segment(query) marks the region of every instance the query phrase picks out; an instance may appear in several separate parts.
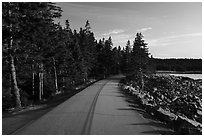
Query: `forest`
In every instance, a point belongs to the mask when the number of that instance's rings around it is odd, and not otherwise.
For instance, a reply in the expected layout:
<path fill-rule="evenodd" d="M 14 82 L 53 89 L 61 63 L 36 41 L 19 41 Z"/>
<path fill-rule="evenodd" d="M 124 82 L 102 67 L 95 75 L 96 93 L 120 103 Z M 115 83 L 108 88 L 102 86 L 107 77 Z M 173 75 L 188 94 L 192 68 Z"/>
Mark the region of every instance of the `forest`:
<path fill-rule="evenodd" d="M 202 67 L 200 66 L 202 62 L 201 60 L 171 59 L 167 60 L 161 59 L 154 59 L 149 52 L 145 42 L 141 33 L 136 33 L 132 46 L 129 39 L 126 45 L 118 46 L 113 44 L 111 36 L 107 39 L 103 38 L 97 41 L 91 29 L 91 24 L 88 19 L 84 24 L 84 28 L 79 28 L 79 31 L 71 29 L 69 19 L 65 20 L 65 28 L 59 23 L 54 22 L 54 18 L 60 18 L 63 12 L 61 8 L 55 5 L 55 3 L 35 2 L 34 3 L 18 2 L 12 3 L 4 2 L 2 5 L 2 99 L 3 109 L 11 108 L 13 107 L 19 109 L 32 103 L 41 102 L 45 99 L 52 97 L 58 94 L 64 94 L 77 86 L 87 82 L 90 79 L 96 79 L 96 80 L 108 77 L 108 76 L 121 73 L 126 74 L 140 75 L 142 80 L 143 73 L 153 73 L 157 70 L 195 71 L 200 71 Z M 141 85 L 145 84 L 141 79 Z"/>

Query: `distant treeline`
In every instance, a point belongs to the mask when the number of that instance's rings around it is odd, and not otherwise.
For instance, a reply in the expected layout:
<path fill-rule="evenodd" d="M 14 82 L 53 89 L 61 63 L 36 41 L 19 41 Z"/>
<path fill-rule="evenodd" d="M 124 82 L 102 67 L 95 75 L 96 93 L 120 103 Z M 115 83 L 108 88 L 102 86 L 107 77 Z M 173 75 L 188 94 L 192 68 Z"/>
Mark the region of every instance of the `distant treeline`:
<path fill-rule="evenodd" d="M 162 59 L 156 58 L 152 60 L 154 63 L 156 71 L 162 71 L 160 70 L 167 71 L 174 71 L 189 72 L 193 71 L 202 73 L 202 59 L 173 59 L 174 58 L 170 59 Z"/>

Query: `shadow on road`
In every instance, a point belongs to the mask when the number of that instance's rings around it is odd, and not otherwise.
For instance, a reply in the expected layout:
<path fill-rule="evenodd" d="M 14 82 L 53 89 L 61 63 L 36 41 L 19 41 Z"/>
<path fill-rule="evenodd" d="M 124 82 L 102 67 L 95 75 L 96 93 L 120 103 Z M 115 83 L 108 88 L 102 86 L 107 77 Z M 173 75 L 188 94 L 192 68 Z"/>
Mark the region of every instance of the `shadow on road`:
<path fill-rule="evenodd" d="M 145 123 L 133 123 L 129 125 L 151 125 L 152 126 L 162 128 L 160 127 L 165 128 L 166 128 L 166 125 L 162 123 L 152 122 L 149 122 Z"/>
<path fill-rule="evenodd" d="M 133 108 L 118 108 L 118 110 L 136 110 Z"/>
<path fill-rule="evenodd" d="M 170 129 L 170 128 L 167 124 L 162 122 L 155 118 L 151 115 L 145 111 L 145 110 L 134 97 L 129 95 L 125 93 L 119 89 L 120 94 L 126 99 L 124 99 L 128 104 L 129 108 L 118 108 L 118 110 L 131 110 L 136 112 L 134 113 L 139 113 L 143 118 L 148 119 L 146 120 L 150 122 L 142 123 L 133 123 L 129 125 L 136 125 L 134 126 L 142 125 L 146 125 L 154 127 L 155 127 L 159 130 L 156 130 L 141 132 L 143 134 L 155 134 L 170 135 L 174 135 L 177 133 Z"/>
<path fill-rule="evenodd" d="M 119 83 L 118 82 L 119 80 L 125 77 L 124 75 L 120 74 L 118 75 L 116 75 L 107 77 L 107 79 L 112 81 L 113 82 Z"/>
<path fill-rule="evenodd" d="M 142 132 L 140 133 L 152 135 L 155 134 L 168 135 L 176 135 L 175 132 L 171 131 L 157 130 L 151 130 L 153 131 L 148 131 Z"/>

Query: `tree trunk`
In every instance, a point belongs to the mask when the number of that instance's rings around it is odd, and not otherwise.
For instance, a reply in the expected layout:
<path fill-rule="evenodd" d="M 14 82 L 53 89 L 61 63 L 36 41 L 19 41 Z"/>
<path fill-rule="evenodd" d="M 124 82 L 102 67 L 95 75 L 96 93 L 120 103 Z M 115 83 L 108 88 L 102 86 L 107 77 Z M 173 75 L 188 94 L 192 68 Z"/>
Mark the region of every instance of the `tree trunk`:
<path fill-rule="evenodd" d="M 43 73 L 43 68 L 42 68 L 42 72 L 41 72 L 41 93 L 42 93 L 42 97 L 44 95 L 44 90 L 43 89 L 44 89 L 44 73 Z M 43 66 L 42 66 L 43 67 Z"/>
<path fill-rule="evenodd" d="M 143 74 L 141 69 L 140 73 L 141 77 L 140 75 L 141 79 L 141 89 L 143 92 L 144 88 L 144 79 Z"/>
<path fill-rule="evenodd" d="M 84 81 L 85 83 L 88 79 L 88 75 L 86 71 L 85 74 L 85 81 Z"/>
<path fill-rule="evenodd" d="M 139 69 L 141 82 L 141 89 L 143 92 L 144 88 L 144 80 L 143 75 L 141 61 L 140 63 L 140 68 Z"/>
<path fill-rule="evenodd" d="M 62 76 L 63 88 L 62 87 L 63 91 L 61 92 L 64 92 L 66 85 L 65 81 L 65 77 L 63 76 Z"/>
<path fill-rule="evenodd" d="M 55 86 L 55 90 L 57 95 L 59 91 L 58 88 L 58 83 L 57 74 L 56 67 L 55 58 L 54 57 L 52 58 L 53 62 L 54 74 Z"/>
<path fill-rule="evenodd" d="M 35 91 L 35 77 L 34 64 L 32 64 L 32 71 L 33 69 L 32 76 L 32 94 L 34 97 Z"/>
<path fill-rule="evenodd" d="M 12 55 L 10 53 L 10 64 L 11 78 L 11 90 L 14 97 L 15 103 L 15 107 L 21 109 L 22 107 L 20 97 L 20 91 L 17 84 L 16 76 L 16 72 L 14 63 L 14 59 Z"/>
<path fill-rule="evenodd" d="M 60 90 L 63 94 L 66 86 L 66 83 L 65 78 L 63 74 L 63 71 L 60 71 L 60 75 L 62 78 L 62 88 L 59 88 L 62 90 Z"/>
<path fill-rule="evenodd" d="M 39 65 L 39 100 L 41 101 L 42 100 L 43 92 L 43 65 L 41 62 Z"/>
<path fill-rule="evenodd" d="M 42 98 L 41 93 L 42 92 L 41 89 L 41 72 L 39 72 L 39 100 L 41 101 Z"/>
<path fill-rule="evenodd" d="M 22 107 L 20 97 L 20 91 L 18 87 L 16 76 L 16 71 L 14 62 L 13 49 L 13 44 L 12 29 L 12 24 L 10 24 L 10 30 L 9 30 L 11 35 L 10 38 L 9 44 L 8 44 L 9 60 L 10 65 L 9 63 L 11 76 L 11 92 L 13 95 L 15 102 L 15 107 L 19 109 L 23 108 Z M 9 9 L 9 16 L 11 16 L 11 12 Z"/>

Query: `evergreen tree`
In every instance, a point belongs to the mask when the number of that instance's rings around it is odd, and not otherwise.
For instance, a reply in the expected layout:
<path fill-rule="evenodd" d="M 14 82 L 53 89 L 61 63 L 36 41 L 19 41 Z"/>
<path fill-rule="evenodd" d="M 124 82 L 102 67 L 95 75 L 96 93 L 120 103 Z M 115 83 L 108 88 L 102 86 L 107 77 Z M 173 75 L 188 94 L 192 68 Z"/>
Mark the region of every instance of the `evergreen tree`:
<path fill-rule="evenodd" d="M 11 81 L 11 92 L 13 96 L 15 103 L 14 107 L 21 109 L 22 105 L 21 104 L 20 96 L 20 92 L 17 81 L 16 69 L 15 62 L 15 55 L 16 51 L 19 47 L 19 33 L 20 29 L 19 25 L 20 23 L 19 18 L 21 15 L 18 8 L 19 7 L 19 3 L 2 3 L 2 23 L 3 39 L 2 37 L 3 45 L 3 49 L 6 50 L 5 54 L 3 54 L 7 56 L 7 58 L 9 66 Z"/>
<path fill-rule="evenodd" d="M 53 64 L 49 67 L 53 68 L 54 75 L 55 91 L 56 94 L 60 93 L 60 87 L 58 85 L 59 83 L 62 87 L 61 88 L 62 89 L 66 88 L 62 86 L 66 85 L 65 84 L 64 78 L 67 73 L 66 71 L 70 69 L 69 67 L 71 58 L 72 58 L 72 55 L 70 50 L 72 33 L 70 28 L 67 25 L 66 28 L 62 29 L 62 27 L 59 23 L 50 35 L 50 42 L 49 44 L 50 46 L 47 52 L 47 56 L 46 59 L 52 63 L 49 64 Z M 58 77 L 62 78 L 60 79 L 62 80 L 58 80 Z M 68 21 L 67 19 L 66 23 Z M 60 82 L 61 81 L 63 82 Z"/>
<path fill-rule="evenodd" d="M 100 77 L 105 74 L 102 73 L 104 73 L 103 60 L 103 56 L 102 51 L 104 47 L 104 44 L 100 38 L 99 42 L 96 43 L 96 63 L 94 67 L 94 72 L 95 74 L 93 75 Z"/>
<path fill-rule="evenodd" d="M 79 43 L 82 54 L 83 61 L 82 64 L 82 70 L 84 77 L 85 82 L 88 78 L 88 76 L 91 72 L 94 67 L 96 54 L 95 47 L 96 47 L 95 44 L 95 39 L 94 35 L 91 31 L 90 29 L 91 29 L 89 21 L 87 20 L 86 24 L 85 25 L 85 29 L 82 29 L 81 27 L 79 34 Z"/>
<path fill-rule="evenodd" d="M 84 61 L 82 52 L 80 46 L 80 33 L 79 35 L 75 29 L 74 31 L 74 35 L 73 42 L 71 46 L 72 54 L 73 58 L 72 62 L 73 61 L 71 66 L 73 79 L 73 85 L 75 85 L 76 81 L 80 81 L 78 80 L 83 79 L 82 77 L 83 71 Z"/>
<path fill-rule="evenodd" d="M 33 61 L 36 65 L 38 69 L 37 71 L 38 75 L 39 83 L 39 91 L 38 96 L 39 94 L 39 100 L 41 100 L 44 93 L 44 77 L 46 62 L 48 61 L 47 56 L 49 50 L 46 49 L 52 49 L 50 46 L 50 33 L 52 33 L 55 28 L 55 24 L 53 24 L 53 19 L 61 16 L 61 10 L 60 8 L 53 5 L 53 3 L 42 3 L 38 2 L 40 3 L 27 3 L 27 5 L 23 5 L 23 8 L 26 9 L 26 6 L 28 11 L 30 11 L 30 14 L 26 15 L 25 23 L 22 23 L 25 25 L 30 27 L 24 27 L 24 38 L 30 42 L 33 47 L 29 47 L 30 51 L 31 52 L 29 53 L 34 55 Z"/>
<path fill-rule="evenodd" d="M 89 20 L 87 20 L 85 26 L 85 33 L 88 34 L 90 33 L 91 26 L 90 25 Z"/>
<path fill-rule="evenodd" d="M 70 24 L 68 19 L 66 20 L 65 21 L 65 25 L 67 26 L 64 28 L 68 31 L 72 29 L 70 29 Z"/>
<path fill-rule="evenodd" d="M 141 33 L 137 33 L 134 41 L 132 54 L 131 61 L 131 68 L 135 76 L 137 76 L 139 73 L 139 76 L 141 80 L 141 87 L 143 90 L 144 84 L 143 74 L 147 69 L 147 65 L 149 57 L 147 56 L 149 55 L 147 45 L 143 39 L 143 35 Z"/>
<path fill-rule="evenodd" d="M 38 67 L 39 77 L 40 80 L 41 78 L 41 84 L 40 82 L 39 90 L 43 93 L 42 88 L 43 90 L 43 59 L 42 61 L 44 52 L 45 54 L 45 49 L 47 48 L 47 44 L 49 41 L 49 33 L 53 24 L 53 18 L 58 17 L 61 15 L 61 9 L 53 5 L 53 3 L 32 3 L 20 2 L 18 3 L 4 3 L 3 9 L 4 13 L 10 13 L 8 14 L 4 14 L 3 21 L 4 19 L 4 28 L 3 35 L 5 39 L 5 45 L 7 44 L 6 39 L 11 38 L 11 37 L 7 35 L 9 31 L 7 26 L 13 26 L 11 30 L 12 30 L 12 43 L 16 43 L 15 46 L 15 51 L 12 47 L 13 52 L 12 59 L 11 63 L 14 62 L 14 57 L 18 60 L 16 68 L 21 68 L 20 71 L 22 70 L 23 66 L 24 65 L 19 65 L 24 62 L 26 67 L 27 66 L 29 62 L 33 71 L 35 70 L 33 69 Z M 20 106 L 20 101 L 17 102 L 19 102 L 17 106 Z M 41 98 L 41 94 L 39 94 L 39 98 Z M 14 71 L 16 69 L 12 69 L 14 73 Z M 33 78 L 34 80 L 34 74 L 33 76 L 32 80 Z M 16 56 L 16 55 L 20 55 L 21 56 Z M 12 8 L 13 10 L 10 9 Z M 14 16 L 9 16 L 12 15 Z M 20 95 L 19 93 L 18 96 Z"/>
<path fill-rule="evenodd" d="M 126 53 L 130 53 L 131 52 L 131 48 L 130 41 L 128 40 L 126 45 L 125 50 Z"/>
<path fill-rule="evenodd" d="M 112 66 L 111 70 L 112 72 L 110 73 L 114 74 L 118 74 L 120 70 L 120 66 L 119 68 L 120 64 L 120 52 L 118 48 L 116 47 L 114 47 L 112 51 L 112 59 L 111 57 Z"/>
<path fill-rule="evenodd" d="M 110 36 L 107 41 L 106 39 L 105 42 L 104 47 L 102 51 L 103 61 L 104 72 L 105 76 L 109 75 L 111 74 L 112 60 L 112 45 L 113 47 L 112 39 Z"/>
<path fill-rule="evenodd" d="M 131 55 L 130 57 L 132 50 L 131 52 L 131 47 L 130 42 L 128 39 L 125 49 L 125 53 L 124 57 L 125 61 L 125 69 L 126 73 L 128 73 L 131 67 L 130 65 Z"/>

